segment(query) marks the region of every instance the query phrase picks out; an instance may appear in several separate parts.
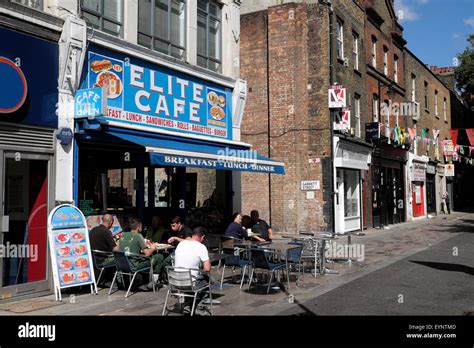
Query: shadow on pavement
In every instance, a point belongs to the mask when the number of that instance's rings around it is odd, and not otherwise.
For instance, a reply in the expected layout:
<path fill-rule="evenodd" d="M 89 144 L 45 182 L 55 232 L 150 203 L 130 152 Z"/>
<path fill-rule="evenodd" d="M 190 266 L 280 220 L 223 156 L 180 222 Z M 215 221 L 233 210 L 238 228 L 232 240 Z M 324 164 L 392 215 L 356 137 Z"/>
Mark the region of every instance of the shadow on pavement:
<path fill-rule="evenodd" d="M 443 263 L 436 262 L 414 261 L 410 261 L 410 262 L 418 264 L 432 268 L 440 270 L 459 272 L 462 272 L 474 276 L 474 268 L 464 265 L 459 264 Z"/>

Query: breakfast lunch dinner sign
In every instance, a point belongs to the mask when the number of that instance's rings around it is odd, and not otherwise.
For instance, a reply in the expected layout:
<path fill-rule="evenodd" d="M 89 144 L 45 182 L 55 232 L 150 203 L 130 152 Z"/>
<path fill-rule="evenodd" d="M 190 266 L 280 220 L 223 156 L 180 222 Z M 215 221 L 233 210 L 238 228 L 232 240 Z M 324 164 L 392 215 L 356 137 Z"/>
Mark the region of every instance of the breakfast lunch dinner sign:
<path fill-rule="evenodd" d="M 176 71 L 140 60 L 97 49 L 88 52 L 88 67 L 87 74 L 81 86 L 82 89 L 106 86 L 108 110 L 107 115 L 98 119 L 123 123 L 124 128 L 128 125 L 138 125 L 151 129 L 155 128 L 181 133 L 194 134 L 209 137 L 232 140 L 232 116 L 231 111 L 232 89 Z"/>
<path fill-rule="evenodd" d="M 90 248 L 88 231 L 85 217 L 77 207 L 68 204 L 64 204 L 53 209 L 48 218 L 48 236 L 49 240 L 55 291 L 56 301 L 61 300 L 61 289 L 66 288 L 90 284 L 92 293 L 97 293 L 97 287 L 94 272 L 91 252 Z"/>

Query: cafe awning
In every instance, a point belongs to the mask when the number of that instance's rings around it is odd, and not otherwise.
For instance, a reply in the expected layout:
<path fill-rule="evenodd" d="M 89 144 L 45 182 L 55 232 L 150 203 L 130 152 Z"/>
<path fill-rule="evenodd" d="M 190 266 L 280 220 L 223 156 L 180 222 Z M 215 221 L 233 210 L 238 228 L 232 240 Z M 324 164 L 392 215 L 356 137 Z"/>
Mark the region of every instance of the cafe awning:
<path fill-rule="evenodd" d="M 143 133 L 127 131 L 119 129 L 110 129 L 106 132 L 111 135 L 144 147 L 150 156 L 150 160 L 153 165 L 193 167 L 220 170 L 230 170 L 267 173 L 276 174 L 285 174 L 284 167 L 284 163 L 275 161 L 259 154 L 247 147 L 243 146 L 210 142 L 199 140 L 184 138 L 180 138 L 166 135 L 152 134 L 144 136 Z"/>

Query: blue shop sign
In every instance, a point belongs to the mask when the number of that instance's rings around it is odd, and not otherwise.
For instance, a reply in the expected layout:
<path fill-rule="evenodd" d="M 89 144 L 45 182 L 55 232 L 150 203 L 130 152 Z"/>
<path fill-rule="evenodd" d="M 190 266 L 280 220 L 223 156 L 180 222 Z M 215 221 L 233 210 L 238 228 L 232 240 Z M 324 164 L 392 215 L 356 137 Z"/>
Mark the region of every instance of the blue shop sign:
<path fill-rule="evenodd" d="M 26 99 L 27 93 L 27 84 L 25 76 L 19 67 L 13 62 L 7 58 L 3 57 L 0 57 L 0 74 L 3 83 L 0 86 L 0 113 L 11 113 L 17 111 L 22 106 Z"/>
<path fill-rule="evenodd" d="M 88 54 L 87 75 L 83 81 L 82 88 L 107 87 L 108 113 L 103 120 L 119 122 L 125 126 L 130 125 L 137 125 L 150 129 L 160 129 L 180 133 L 194 134 L 214 138 L 232 139 L 232 89 L 173 70 L 120 54 L 111 52 L 98 48 L 93 48 Z"/>
<path fill-rule="evenodd" d="M 78 228 L 82 228 L 86 227 L 86 223 L 81 217 L 81 215 L 77 208 L 68 205 L 64 205 L 55 211 L 51 218 L 51 228 L 53 229 Z"/>
<path fill-rule="evenodd" d="M 102 116 L 107 115 L 107 103 L 106 87 L 98 87 L 89 89 L 77 90 L 74 100 L 74 114 L 76 118 L 89 117 L 87 118 Z"/>
<path fill-rule="evenodd" d="M 61 127 L 58 131 L 57 135 L 56 136 L 59 141 L 60 141 L 61 145 L 69 145 L 72 141 L 73 137 L 74 137 L 72 129 L 67 127 Z"/>
<path fill-rule="evenodd" d="M 0 121 L 27 124 L 53 128 L 57 127 L 56 107 L 58 100 L 57 80 L 58 74 L 58 44 L 51 42 L 8 29 L 0 28 L 1 43 L 0 48 Z"/>

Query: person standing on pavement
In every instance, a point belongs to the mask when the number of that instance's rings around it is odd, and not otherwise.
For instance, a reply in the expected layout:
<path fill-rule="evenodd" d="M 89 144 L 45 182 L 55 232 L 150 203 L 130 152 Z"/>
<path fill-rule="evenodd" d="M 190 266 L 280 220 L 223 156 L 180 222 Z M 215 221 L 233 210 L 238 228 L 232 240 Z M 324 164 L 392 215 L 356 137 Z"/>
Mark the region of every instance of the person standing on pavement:
<path fill-rule="evenodd" d="M 450 213 L 450 200 L 449 193 L 446 191 L 444 195 L 445 205 L 445 210 L 446 208 L 445 212 L 446 214 L 446 209 L 449 215 Z"/>
<path fill-rule="evenodd" d="M 102 224 L 92 228 L 89 234 L 89 239 L 91 250 L 96 250 L 106 252 L 111 252 L 120 249 L 115 242 L 114 238 L 110 229 L 111 229 L 114 221 L 114 217 L 109 214 L 105 214 L 102 219 Z M 96 254 L 96 258 L 97 262 L 101 265 L 106 265 L 112 263 L 114 259 L 113 255 L 108 257 L 100 254 Z"/>

